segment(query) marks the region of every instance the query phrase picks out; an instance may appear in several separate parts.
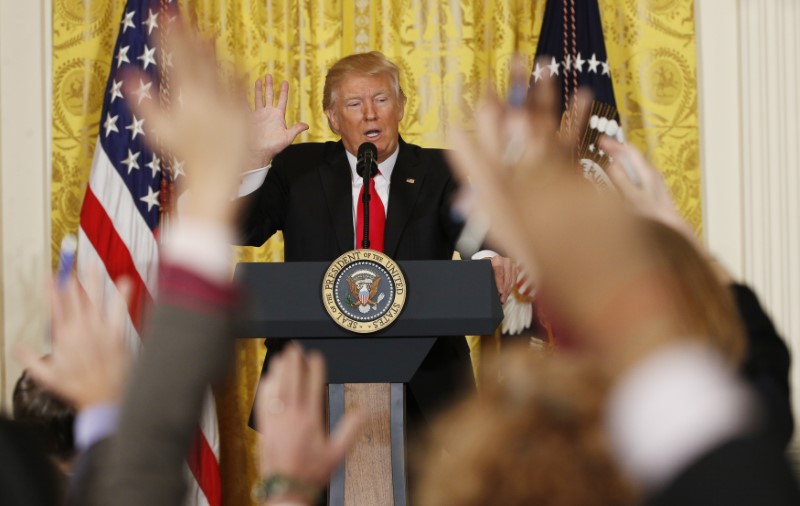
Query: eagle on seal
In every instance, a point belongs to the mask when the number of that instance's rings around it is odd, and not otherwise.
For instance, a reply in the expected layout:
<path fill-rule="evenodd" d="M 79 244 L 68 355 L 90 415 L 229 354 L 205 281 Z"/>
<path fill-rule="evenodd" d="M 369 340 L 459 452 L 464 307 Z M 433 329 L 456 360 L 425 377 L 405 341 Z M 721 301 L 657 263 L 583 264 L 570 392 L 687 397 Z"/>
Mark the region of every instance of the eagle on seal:
<path fill-rule="evenodd" d="M 347 278 L 347 280 L 351 293 L 356 300 L 351 303 L 352 308 L 358 306 L 360 311 L 363 313 L 367 312 L 370 308 L 370 306 L 377 306 L 377 305 L 383 297 L 378 297 L 377 302 L 375 299 L 380 285 L 381 277 L 377 275 L 368 287 L 367 283 L 363 283 L 360 288 L 352 278 Z"/>

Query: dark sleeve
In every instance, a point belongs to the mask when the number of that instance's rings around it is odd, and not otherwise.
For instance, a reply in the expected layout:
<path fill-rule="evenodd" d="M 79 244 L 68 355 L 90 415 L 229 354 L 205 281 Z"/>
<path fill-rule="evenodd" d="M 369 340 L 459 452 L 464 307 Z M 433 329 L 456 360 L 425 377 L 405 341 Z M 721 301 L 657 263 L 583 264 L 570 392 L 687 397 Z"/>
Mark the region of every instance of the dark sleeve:
<path fill-rule="evenodd" d="M 742 367 L 742 373 L 746 380 L 757 393 L 763 405 L 765 413 L 765 434 L 774 442 L 785 448 L 792 436 L 794 424 L 790 400 L 790 384 L 789 380 L 790 356 L 786 345 L 777 332 L 771 320 L 762 307 L 755 293 L 745 285 L 733 284 L 732 289 L 738 310 L 746 332 L 747 352 Z"/>
<path fill-rule="evenodd" d="M 277 231 L 283 229 L 289 194 L 289 186 L 286 177 L 285 159 L 279 155 L 273 162 L 262 185 L 257 190 L 241 199 L 241 218 L 239 222 L 239 244 L 245 246 L 260 246 Z"/>
<path fill-rule="evenodd" d="M 77 456 L 71 467 L 71 475 L 65 495 L 64 506 L 83 506 L 92 503 L 92 491 L 107 465 L 109 456 L 108 452 L 111 445 L 112 438 L 108 437 L 95 442 L 82 453 Z"/>
<path fill-rule="evenodd" d="M 800 504 L 800 493 L 797 482 L 783 452 L 758 437 L 749 437 L 728 442 L 712 450 L 689 466 L 669 484 L 646 501 L 647 506 L 697 506 L 716 505 L 739 506 L 787 506 Z"/>
<path fill-rule="evenodd" d="M 232 289 L 213 284 L 187 270 L 166 267 L 161 270 L 159 284 L 159 303 L 155 308 L 141 356 L 133 372 L 129 388 L 122 406 L 118 431 L 111 444 L 106 470 L 100 478 L 94 504 L 126 506 L 172 506 L 182 504 L 186 489 L 183 470 L 190 444 L 196 433 L 205 395 L 210 383 L 218 382 L 230 364 L 233 354 L 233 310 L 235 299 Z"/>
<path fill-rule="evenodd" d="M 0 416 L 0 503 L 4 505 L 48 506 L 58 503 L 59 494 L 57 477 L 55 467 L 46 454 L 46 449 L 37 433 L 29 428 L 17 422 L 7 420 Z"/>

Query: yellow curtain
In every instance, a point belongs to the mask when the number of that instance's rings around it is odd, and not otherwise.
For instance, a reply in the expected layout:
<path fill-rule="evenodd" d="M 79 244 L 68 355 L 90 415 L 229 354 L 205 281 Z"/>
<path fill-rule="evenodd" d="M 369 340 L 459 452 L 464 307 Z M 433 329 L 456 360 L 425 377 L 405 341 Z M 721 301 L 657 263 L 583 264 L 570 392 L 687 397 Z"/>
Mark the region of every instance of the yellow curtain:
<path fill-rule="evenodd" d="M 507 62 L 515 48 L 533 59 L 544 8 L 544 1 L 518 0 L 275 0 L 179 0 L 180 12 L 194 21 L 202 32 L 217 40 L 217 49 L 228 70 L 243 73 L 250 82 L 268 72 L 291 83 L 288 121 L 306 121 L 311 127 L 299 141 L 320 141 L 333 139 L 321 110 L 323 79 L 327 68 L 340 57 L 355 52 L 379 49 L 402 68 L 402 85 L 410 97 L 400 131 L 407 141 L 430 147 L 444 147 L 447 126 L 464 122 L 489 78 L 505 91 Z M 683 213 L 699 231 L 701 220 L 696 94 L 695 36 L 692 3 L 676 0 L 599 0 L 618 106 L 628 138 L 663 168 Z M 54 0 L 53 5 L 53 127 L 52 242 L 54 263 L 62 236 L 76 230 L 99 125 L 103 94 L 125 0 Z M 222 443 L 224 504 L 250 504 L 249 489 L 256 477 L 255 436 L 246 426 L 264 351 L 260 341 L 238 342 L 235 373 L 217 393 Z M 276 235 L 262 248 L 239 248 L 237 258 L 243 261 L 282 261 L 282 238 Z"/>

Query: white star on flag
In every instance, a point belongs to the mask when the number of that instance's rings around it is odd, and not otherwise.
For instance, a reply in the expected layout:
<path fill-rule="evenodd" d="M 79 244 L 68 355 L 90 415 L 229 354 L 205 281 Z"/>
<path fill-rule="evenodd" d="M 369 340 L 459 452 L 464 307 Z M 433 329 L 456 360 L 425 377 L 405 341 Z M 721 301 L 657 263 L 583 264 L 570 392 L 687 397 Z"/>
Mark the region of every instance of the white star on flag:
<path fill-rule="evenodd" d="M 552 57 L 551 64 L 546 67 L 550 70 L 550 77 L 558 75 L 559 71 L 560 64 L 556 61 L 555 57 Z"/>
<path fill-rule="evenodd" d="M 110 116 L 110 113 L 107 113 L 107 117 L 105 123 L 104 121 L 105 135 L 107 138 L 111 131 L 119 133 L 116 123 L 118 119 L 118 115 Z"/>
<path fill-rule="evenodd" d="M 591 58 L 592 59 L 588 60 L 589 68 L 588 72 L 590 72 L 597 73 L 597 69 L 598 65 L 602 62 L 596 59 L 596 54 L 593 53 Z"/>
<path fill-rule="evenodd" d="M 137 59 L 143 61 L 143 67 L 146 71 L 150 63 L 154 65 L 156 64 L 154 55 L 156 48 L 150 48 L 145 44 L 143 52 Z"/>
<path fill-rule="evenodd" d="M 153 174 L 153 177 L 155 177 L 156 173 L 161 171 L 160 160 L 157 155 L 153 154 L 153 158 L 152 158 L 151 162 L 147 163 L 146 166 L 147 167 L 151 169 Z"/>
<path fill-rule="evenodd" d="M 153 29 L 158 27 L 157 18 L 159 13 L 155 13 L 150 9 L 148 9 L 149 16 L 148 16 L 147 20 L 142 23 L 148 28 L 148 35 L 150 35 Z"/>
<path fill-rule="evenodd" d="M 602 70 L 602 75 L 610 75 L 609 72 L 609 65 L 606 60 L 606 62 L 601 62 Z"/>
<path fill-rule="evenodd" d="M 185 176 L 185 173 L 183 169 L 184 162 L 176 159 L 175 158 L 174 163 L 172 168 L 173 176 L 173 180 L 178 180 L 176 179 L 180 176 Z"/>
<path fill-rule="evenodd" d="M 152 207 L 155 206 L 161 207 L 158 199 L 160 191 L 153 191 L 153 189 L 148 186 L 148 194 L 140 198 L 140 201 L 147 203 L 148 207 L 148 212 L 151 211 Z"/>
<path fill-rule="evenodd" d="M 117 81 L 113 79 L 111 91 L 111 101 L 112 105 L 116 98 L 124 98 L 124 97 L 121 91 L 122 86 L 124 82 L 122 81 Z"/>
<path fill-rule="evenodd" d="M 135 9 L 134 11 L 130 11 L 126 13 L 122 22 L 121 21 L 122 29 L 122 33 L 125 33 L 128 27 L 136 29 L 132 20 L 135 15 Z"/>
<path fill-rule="evenodd" d="M 568 54 L 566 58 L 563 63 L 563 66 L 565 73 L 572 67 L 572 56 Z"/>
<path fill-rule="evenodd" d="M 140 155 L 140 152 L 133 153 L 129 148 L 128 151 L 128 157 L 120 163 L 127 166 L 129 175 L 133 169 L 139 169 L 138 159 Z"/>
<path fill-rule="evenodd" d="M 136 116 L 132 114 L 132 123 L 124 128 L 128 130 L 131 130 L 132 134 L 132 139 L 135 140 L 138 134 L 145 135 L 143 128 L 142 129 L 145 119 L 137 120 Z"/>
<path fill-rule="evenodd" d="M 118 63 L 117 64 L 117 68 L 119 68 L 122 64 L 123 63 L 130 63 L 130 59 L 129 61 L 127 54 L 130 48 L 130 46 L 126 46 L 121 48 L 120 49 L 117 58 Z"/>
<path fill-rule="evenodd" d="M 140 78 L 140 85 L 138 89 L 133 92 L 137 99 L 137 104 L 140 104 L 142 100 L 146 98 L 148 99 L 152 99 L 150 92 L 150 89 L 152 85 L 152 81 L 145 84 Z"/>
<path fill-rule="evenodd" d="M 578 53 L 576 58 L 575 59 L 574 64 L 574 68 L 578 70 L 578 72 L 582 72 L 583 70 L 583 66 L 586 61 L 582 59 L 580 53 Z"/>
<path fill-rule="evenodd" d="M 534 70 L 532 74 L 534 78 L 534 82 L 537 82 L 542 79 L 542 73 L 544 69 L 537 63 Z"/>

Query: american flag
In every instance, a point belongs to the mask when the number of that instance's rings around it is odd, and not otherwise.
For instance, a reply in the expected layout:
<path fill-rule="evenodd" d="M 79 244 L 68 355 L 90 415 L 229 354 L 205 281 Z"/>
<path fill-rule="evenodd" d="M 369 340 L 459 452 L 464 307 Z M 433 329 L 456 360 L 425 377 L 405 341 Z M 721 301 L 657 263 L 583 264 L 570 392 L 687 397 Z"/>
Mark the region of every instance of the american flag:
<path fill-rule="evenodd" d="M 571 118 L 567 106 L 580 88 L 590 89 L 593 96 L 589 122 L 581 136 L 578 155 L 585 177 L 598 184 L 607 186 L 612 184 L 604 172 L 610 161 L 608 156 L 597 144 L 602 135 L 613 137 L 624 143 L 624 134 L 616 104 L 612 77 L 605 44 L 598 0 L 547 0 L 533 71 L 530 78 L 530 87 L 552 78 L 557 79 L 562 112 L 566 112 L 563 123 L 567 125 L 578 118 Z"/>
<path fill-rule="evenodd" d="M 136 351 L 141 344 L 143 313 L 155 298 L 159 256 L 158 245 L 158 232 L 161 219 L 161 185 L 166 165 L 171 165 L 175 178 L 181 173 L 181 162 L 162 160 L 145 146 L 145 137 L 155 135 L 141 118 L 136 118 L 125 101 L 158 100 L 160 66 L 170 63 L 169 55 L 156 47 L 160 31 L 166 24 L 166 16 L 175 14 L 174 6 L 168 11 L 162 11 L 162 4 L 173 3 L 165 0 L 128 0 L 124 9 L 105 93 L 99 133 L 89 181 L 81 211 L 78 238 L 77 270 L 79 278 L 83 284 L 90 269 L 97 269 L 104 278 L 105 301 L 117 290 L 114 284 L 121 276 L 133 280 L 134 296 L 126 323 L 126 337 Z M 219 435 L 214 400 L 209 390 L 199 428 L 191 451 L 186 460 L 189 486 L 188 504 L 217 506 L 221 504 L 221 490 L 219 468 Z M 138 67 L 148 76 L 127 87 L 124 78 L 131 67 Z M 124 90 L 133 90 L 133 96 L 124 96 Z"/>

